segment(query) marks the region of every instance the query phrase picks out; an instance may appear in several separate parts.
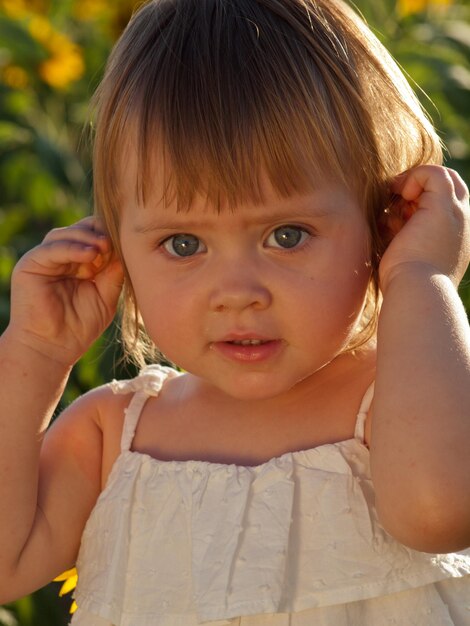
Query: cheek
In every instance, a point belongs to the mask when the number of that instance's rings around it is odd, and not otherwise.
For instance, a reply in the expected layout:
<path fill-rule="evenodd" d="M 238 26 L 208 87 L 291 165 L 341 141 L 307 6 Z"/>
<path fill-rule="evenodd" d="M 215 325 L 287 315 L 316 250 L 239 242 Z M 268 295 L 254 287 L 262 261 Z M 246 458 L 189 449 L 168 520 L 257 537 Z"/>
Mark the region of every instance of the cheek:
<path fill-rule="evenodd" d="M 156 346 L 164 353 L 170 340 L 179 337 L 186 342 L 189 329 L 188 312 L 191 306 L 191 295 L 187 289 L 181 289 L 175 280 L 170 279 L 158 264 L 153 256 L 143 251 L 141 243 L 122 239 L 121 245 L 130 284 L 147 333 Z"/>
<path fill-rule="evenodd" d="M 330 280 L 338 282 L 345 286 L 352 283 L 356 284 L 362 280 L 367 280 L 370 273 L 370 251 L 368 231 L 360 225 L 354 225 L 349 228 L 344 226 L 337 231 L 336 236 L 325 242 L 325 247 L 321 255 L 321 267 L 320 272 L 330 276 Z"/>
<path fill-rule="evenodd" d="M 333 318 L 340 317 L 352 318 L 361 311 L 366 295 L 371 276 L 371 271 L 366 250 L 360 247 L 350 247 L 346 245 L 337 249 L 334 254 L 329 257 L 328 268 L 326 264 L 322 271 L 312 277 L 311 299 L 318 298 L 317 305 L 321 306 L 322 314 Z"/>
<path fill-rule="evenodd" d="M 147 332 L 152 340 L 162 352 L 166 353 L 171 345 L 177 342 L 187 342 L 192 327 L 194 332 L 194 301 L 188 293 L 187 297 L 172 285 L 155 277 L 152 281 L 144 280 L 140 277 L 134 281 L 134 290 L 139 310 Z"/>
<path fill-rule="evenodd" d="M 368 229 L 364 224 L 363 228 L 357 227 L 357 232 L 352 233 L 350 237 L 346 232 L 342 244 L 338 249 L 337 258 L 335 266 L 337 270 L 339 279 L 350 285 L 352 289 L 369 281 L 371 273 L 370 254 L 370 238 Z"/>
<path fill-rule="evenodd" d="M 336 290 L 339 298 L 345 307 L 349 307 L 354 310 L 361 309 L 363 304 L 371 277 L 371 269 L 366 259 L 363 258 L 359 259 L 355 259 L 356 262 L 347 267 L 347 270 L 343 272 L 338 276 L 336 284 Z"/>

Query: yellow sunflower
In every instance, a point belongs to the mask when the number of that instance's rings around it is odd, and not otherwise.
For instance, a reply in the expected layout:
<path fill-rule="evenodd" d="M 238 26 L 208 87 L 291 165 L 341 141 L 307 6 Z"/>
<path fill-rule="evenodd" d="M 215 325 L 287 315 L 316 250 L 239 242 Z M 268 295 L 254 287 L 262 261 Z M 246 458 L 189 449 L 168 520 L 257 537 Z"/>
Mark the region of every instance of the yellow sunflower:
<path fill-rule="evenodd" d="M 38 15 L 34 15 L 30 20 L 28 26 L 29 31 L 32 37 L 42 45 L 50 54 L 49 58 L 42 62 L 38 68 L 39 74 L 44 82 L 57 89 L 65 89 L 71 83 L 80 79 L 84 73 L 85 67 L 81 48 L 62 33 L 58 32 L 46 17 Z"/>
<path fill-rule="evenodd" d="M 61 597 L 68 593 L 72 592 L 76 588 L 78 577 L 76 567 L 66 571 L 54 579 L 54 582 L 63 582 L 59 592 L 59 596 Z M 77 610 L 77 605 L 75 601 L 73 601 L 70 609 L 70 613 L 72 614 Z"/>
<path fill-rule="evenodd" d="M 46 14 L 49 8 L 49 0 L 0 0 L 0 7 L 9 17 L 16 18 L 21 18 L 31 13 Z"/>
<path fill-rule="evenodd" d="M 405 16 L 411 14 L 423 12 L 430 8 L 436 7 L 440 7 L 444 8 L 449 5 L 453 4 L 453 0 L 397 0 L 397 9 L 400 14 Z"/>

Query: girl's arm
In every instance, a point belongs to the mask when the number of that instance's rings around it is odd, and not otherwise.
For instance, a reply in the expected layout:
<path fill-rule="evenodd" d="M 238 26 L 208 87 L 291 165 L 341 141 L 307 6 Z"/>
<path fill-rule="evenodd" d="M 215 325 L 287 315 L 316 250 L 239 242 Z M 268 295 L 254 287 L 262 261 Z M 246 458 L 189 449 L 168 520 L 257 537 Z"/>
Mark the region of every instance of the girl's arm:
<path fill-rule="evenodd" d="M 416 211 L 395 237 L 383 257 L 380 268 L 380 278 L 383 301 L 378 330 L 376 385 L 371 432 L 371 465 L 379 516 L 385 528 L 403 543 L 419 550 L 433 552 L 450 552 L 470 545 L 470 332 L 464 308 L 457 293 L 457 286 L 465 271 L 470 257 L 470 219 L 467 188 L 455 172 L 436 166 L 422 166 L 398 178 L 395 189 Z"/>
<path fill-rule="evenodd" d="M 71 407 L 52 430 L 47 445 L 43 445 L 44 433 L 66 383 L 71 367 L 112 320 L 120 290 L 122 273 L 118 263 L 110 259 L 109 241 L 101 235 L 94 218 L 88 218 L 69 228 L 52 231 L 42 244 L 24 256 L 15 269 L 12 280 L 11 315 L 10 324 L 0 340 L 0 361 L 3 367 L 0 382 L 0 501 L 2 505 L 0 524 L 0 603 L 46 582 L 64 566 L 69 565 L 79 541 L 77 534 L 99 491 L 101 458 L 96 398 L 85 398 Z"/>

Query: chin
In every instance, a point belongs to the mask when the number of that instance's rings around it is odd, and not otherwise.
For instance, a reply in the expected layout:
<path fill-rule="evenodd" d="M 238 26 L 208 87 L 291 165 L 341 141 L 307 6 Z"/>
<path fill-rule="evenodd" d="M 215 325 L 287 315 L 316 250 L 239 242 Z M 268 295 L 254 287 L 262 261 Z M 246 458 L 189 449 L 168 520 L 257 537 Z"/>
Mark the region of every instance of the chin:
<path fill-rule="evenodd" d="M 281 396 L 290 392 L 296 385 L 298 381 L 285 380 L 281 381 L 275 381 L 272 376 L 258 375 L 255 374 L 251 376 L 234 377 L 229 381 L 207 381 L 227 396 L 239 401 L 254 402 L 268 400 Z"/>

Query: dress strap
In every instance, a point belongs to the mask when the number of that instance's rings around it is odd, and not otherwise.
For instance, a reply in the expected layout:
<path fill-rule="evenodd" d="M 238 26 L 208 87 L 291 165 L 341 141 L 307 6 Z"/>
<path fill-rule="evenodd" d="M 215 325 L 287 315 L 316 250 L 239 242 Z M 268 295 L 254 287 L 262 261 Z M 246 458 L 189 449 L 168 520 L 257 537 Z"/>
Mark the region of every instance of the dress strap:
<path fill-rule="evenodd" d="M 125 411 L 125 416 L 121 439 L 121 452 L 130 450 L 140 416 L 143 408 L 149 396 L 146 392 L 142 390 L 135 393 L 129 405 Z"/>
<path fill-rule="evenodd" d="M 130 380 L 117 381 L 115 380 L 110 383 L 111 390 L 116 394 L 125 394 L 135 392 L 128 406 L 125 410 L 125 415 L 121 440 L 121 452 L 130 450 L 137 426 L 143 407 L 150 396 L 158 396 L 163 385 L 166 380 L 180 375 L 180 373 L 172 368 L 158 365 L 152 365 L 143 369 L 138 376 Z"/>
<path fill-rule="evenodd" d="M 373 399 L 374 391 L 375 381 L 373 381 L 366 391 L 363 397 L 357 417 L 356 422 L 354 435 L 355 439 L 358 439 L 361 443 L 365 445 L 365 422 Z"/>

